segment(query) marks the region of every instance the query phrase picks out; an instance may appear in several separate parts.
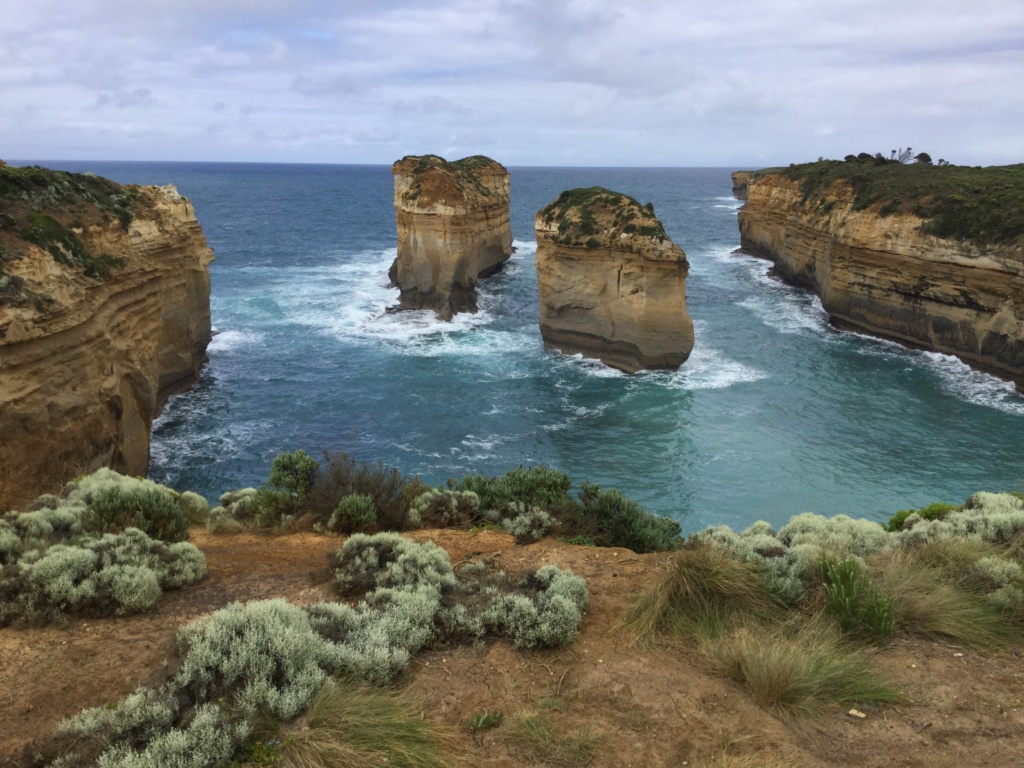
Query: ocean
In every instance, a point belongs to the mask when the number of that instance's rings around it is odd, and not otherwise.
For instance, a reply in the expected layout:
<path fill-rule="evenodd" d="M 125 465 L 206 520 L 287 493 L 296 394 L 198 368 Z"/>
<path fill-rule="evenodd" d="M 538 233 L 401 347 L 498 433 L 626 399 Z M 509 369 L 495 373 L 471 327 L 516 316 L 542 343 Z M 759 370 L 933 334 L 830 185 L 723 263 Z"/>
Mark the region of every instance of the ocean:
<path fill-rule="evenodd" d="M 344 451 L 363 462 L 383 462 L 435 485 L 468 472 L 498 474 L 520 465 L 547 464 L 602 486 L 617 487 L 651 511 L 676 518 L 687 533 L 717 523 L 741 528 L 760 518 L 778 525 L 796 513 L 844 514 L 882 521 L 899 509 L 938 501 L 961 502 L 977 490 L 1015 490 L 1024 486 L 1024 400 L 1010 384 L 969 368 L 957 359 L 831 328 L 817 297 L 768 277 L 769 262 L 738 253 L 737 202 L 731 196 L 730 168 L 511 168 L 514 254 L 500 274 L 479 284 L 479 311 L 443 324 L 426 312 L 385 313 L 398 299 L 386 276 L 397 244 L 389 166 L 359 166 L 38 161 L 49 167 L 94 172 L 123 183 L 173 184 L 192 201 L 217 261 L 211 266 L 214 337 L 199 385 L 172 400 L 154 425 L 149 476 L 180 490 L 193 489 L 209 497 L 264 481 L 275 454 L 301 448 L 318 457 L 325 451 Z M 589 360 L 545 350 L 539 333 L 533 214 L 565 189 L 598 184 L 648 202 L 691 262 L 687 305 L 695 324 L 696 346 L 680 371 L 625 375 Z"/>

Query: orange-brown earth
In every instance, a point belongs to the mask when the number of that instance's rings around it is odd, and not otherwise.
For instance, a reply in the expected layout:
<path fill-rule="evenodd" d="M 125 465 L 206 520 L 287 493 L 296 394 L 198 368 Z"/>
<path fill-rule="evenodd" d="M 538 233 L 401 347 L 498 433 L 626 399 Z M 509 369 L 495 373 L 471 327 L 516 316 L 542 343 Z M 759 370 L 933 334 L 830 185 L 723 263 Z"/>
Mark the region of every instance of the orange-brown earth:
<path fill-rule="evenodd" d="M 462 728 L 471 765 L 524 766 L 510 754 L 504 740 L 514 714 L 540 710 L 558 733 L 586 727 L 602 735 L 592 766 L 699 766 L 719 764 L 724 752 L 758 766 L 776 758 L 798 766 L 881 766 L 938 768 L 1024 765 L 1024 660 L 1019 649 L 989 656 L 942 642 L 899 640 L 873 654 L 872 665 L 907 695 L 907 704 L 864 709 L 864 720 L 847 715 L 848 707 L 830 708 L 816 721 L 793 728 L 752 703 L 740 687 L 710 671 L 690 648 L 637 651 L 614 626 L 618 615 L 649 583 L 669 554 L 637 555 L 627 550 L 577 547 L 550 539 L 519 547 L 503 532 L 418 531 L 413 538 L 434 540 L 448 551 L 454 565 L 486 558 L 512 574 L 551 563 L 587 578 L 590 602 L 579 638 L 565 649 L 519 652 L 503 639 L 491 640 L 481 647 L 461 646 L 432 650 L 417 657 L 401 684 L 429 699 L 434 716 L 458 726 L 483 711 L 501 711 L 507 716 L 502 726 L 476 734 Z M 193 529 L 192 539 L 208 556 L 208 574 L 199 584 L 163 596 L 151 612 L 139 616 L 72 620 L 64 627 L 10 627 L 0 631 L 0 765 L 16 765 L 12 756 L 34 741 L 46 738 L 60 720 L 86 707 L 115 701 L 141 682 L 158 680 L 165 662 L 173 659 L 175 628 L 232 602 L 283 596 L 299 604 L 335 598 L 325 557 L 340 545 L 342 539 L 308 533 L 279 536 L 251 533 L 221 537 Z M 565 703 L 564 711 L 540 708 L 546 696 Z"/>

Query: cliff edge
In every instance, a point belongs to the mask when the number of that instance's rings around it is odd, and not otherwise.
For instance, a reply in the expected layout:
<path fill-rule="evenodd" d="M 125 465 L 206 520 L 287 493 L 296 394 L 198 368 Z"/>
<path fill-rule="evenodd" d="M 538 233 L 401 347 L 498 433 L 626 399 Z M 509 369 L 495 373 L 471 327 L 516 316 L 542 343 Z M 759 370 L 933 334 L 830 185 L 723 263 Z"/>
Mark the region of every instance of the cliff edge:
<path fill-rule="evenodd" d="M 400 309 L 433 309 L 441 320 L 450 320 L 455 313 L 477 310 L 475 287 L 478 279 L 497 273 L 513 252 L 509 208 L 510 180 L 508 171 L 498 162 L 482 156 L 472 156 L 452 163 L 433 155 L 407 156 L 393 165 L 395 210 L 398 237 L 397 256 L 389 273 L 392 283 L 400 289 Z"/>
<path fill-rule="evenodd" d="M 642 206 L 631 197 L 599 187 L 566 191 L 535 215 L 537 247 L 536 260 L 540 297 L 540 328 L 545 345 L 569 354 L 580 353 L 631 374 L 641 369 L 677 369 L 687 359 L 694 344 L 693 325 L 686 308 L 685 281 L 689 266 L 684 252 L 668 238 L 651 205 Z"/>
<path fill-rule="evenodd" d="M 748 174 L 745 203 L 739 212 L 741 248 L 771 260 L 780 276 L 817 292 L 834 325 L 886 337 L 914 346 L 958 356 L 969 363 L 1012 380 L 1024 389 L 1024 230 L 1023 226 L 1024 166 L 978 169 L 949 166 L 915 166 L 864 164 L 849 160 L 821 162 Z"/>
<path fill-rule="evenodd" d="M 189 201 L 171 187 L 122 186 L 95 176 L 28 168 L 0 167 L 0 507 L 37 494 L 73 475 L 105 465 L 127 474 L 143 475 L 147 470 L 151 422 L 169 396 L 193 384 L 204 361 L 211 336 L 209 263 L 214 259 Z"/>

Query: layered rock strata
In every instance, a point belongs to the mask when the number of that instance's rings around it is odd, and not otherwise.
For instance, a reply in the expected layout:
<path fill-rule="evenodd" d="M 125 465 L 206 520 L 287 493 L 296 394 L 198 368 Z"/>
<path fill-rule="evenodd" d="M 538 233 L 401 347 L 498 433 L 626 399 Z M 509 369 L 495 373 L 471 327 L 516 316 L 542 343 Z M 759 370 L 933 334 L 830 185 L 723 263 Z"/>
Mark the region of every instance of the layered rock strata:
<path fill-rule="evenodd" d="M 3 168 L 0 174 L 0 502 L 33 496 L 74 475 L 105 465 L 125 473 L 142 476 L 147 471 L 151 422 L 169 396 L 193 384 L 205 359 L 211 336 L 209 263 L 214 259 L 190 203 L 172 187 L 122 187 L 95 177 L 30 169 Z"/>
<path fill-rule="evenodd" d="M 746 200 L 738 215 L 742 250 L 773 260 L 779 276 L 817 292 L 834 325 L 894 339 L 918 347 L 959 356 L 967 362 L 1015 381 L 1019 389 L 1024 387 L 1024 248 L 1018 243 L 980 245 L 967 240 L 948 239 L 921 233 L 923 220 L 909 211 L 882 215 L 878 205 L 856 211 L 853 190 L 844 182 L 834 182 L 821 194 L 805 198 L 801 182 L 778 173 L 767 172 L 749 177 Z"/>
<path fill-rule="evenodd" d="M 571 354 L 579 353 L 631 374 L 642 369 L 678 369 L 688 357 L 694 344 L 693 325 L 687 312 L 685 284 L 689 266 L 684 252 L 668 238 L 651 205 L 641 206 L 635 199 L 598 187 L 568 191 L 536 213 L 535 222 L 537 245 L 536 261 L 540 298 L 540 330 L 546 346 Z"/>
<path fill-rule="evenodd" d="M 397 256 L 389 272 L 392 283 L 400 289 L 399 309 L 432 309 L 443 320 L 449 320 L 458 312 L 476 312 L 476 282 L 496 273 L 513 252 L 509 204 L 510 182 L 508 171 L 499 163 L 483 156 L 474 156 L 450 163 L 440 157 L 428 155 L 423 157 L 407 156 L 393 165 L 395 210 L 398 237 Z"/>

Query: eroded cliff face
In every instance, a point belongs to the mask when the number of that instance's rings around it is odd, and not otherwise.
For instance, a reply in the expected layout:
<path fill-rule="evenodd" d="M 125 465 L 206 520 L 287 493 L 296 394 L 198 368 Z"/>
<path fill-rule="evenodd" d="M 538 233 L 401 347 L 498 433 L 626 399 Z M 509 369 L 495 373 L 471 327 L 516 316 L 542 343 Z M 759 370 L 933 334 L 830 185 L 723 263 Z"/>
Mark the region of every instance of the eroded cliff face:
<path fill-rule="evenodd" d="M 545 345 L 569 354 L 579 353 L 629 373 L 644 369 L 677 369 L 688 358 L 694 342 L 693 325 L 686 309 L 685 282 L 689 267 L 684 252 L 667 237 L 653 210 L 624 195 L 600 188 L 567 191 L 535 215 L 537 247 L 536 260 L 540 297 L 540 328 Z"/>
<path fill-rule="evenodd" d="M 731 174 L 733 189 L 733 195 L 737 200 L 747 200 L 748 185 L 750 177 L 750 172 L 740 171 L 736 171 Z"/>
<path fill-rule="evenodd" d="M 840 327 L 864 331 L 932 350 L 956 355 L 970 363 L 1013 380 L 1024 388 L 1024 248 L 1020 245 L 984 245 L 921 234 L 922 219 L 908 212 L 882 216 L 876 207 L 854 211 L 852 190 L 842 182 L 833 183 L 824 194 L 804 200 L 800 182 L 779 175 L 771 174 L 749 178 L 746 202 L 738 213 L 742 249 L 772 260 L 780 276 L 816 291 L 833 322 Z"/>
<path fill-rule="evenodd" d="M 57 176 L 53 188 L 41 190 L 42 213 L 27 211 L 17 195 L 0 201 L 0 248 L 5 257 L 0 262 L 0 341 L 0 501 L 11 502 L 49 490 L 72 475 L 105 465 L 132 475 L 146 474 L 152 420 L 169 396 L 193 384 L 206 358 L 205 350 L 211 338 L 209 263 L 214 259 L 189 202 L 172 187 L 125 187 L 117 208 L 99 207 L 61 187 L 62 177 Z"/>
<path fill-rule="evenodd" d="M 442 320 L 450 320 L 455 313 L 477 310 L 475 287 L 478 280 L 496 273 L 513 252 L 509 203 L 510 181 L 508 171 L 500 164 L 486 157 L 474 156 L 450 163 L 439 157 L 428 155 L 423 157 L 407 156 L 393 165 L 395 206 L 398 237 L 397 256 L 389 274 L 393 284 L 400 288 L 400 309 L 433 309 Z"/>

